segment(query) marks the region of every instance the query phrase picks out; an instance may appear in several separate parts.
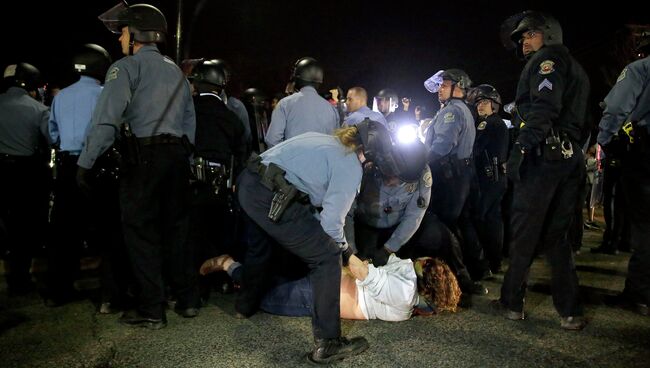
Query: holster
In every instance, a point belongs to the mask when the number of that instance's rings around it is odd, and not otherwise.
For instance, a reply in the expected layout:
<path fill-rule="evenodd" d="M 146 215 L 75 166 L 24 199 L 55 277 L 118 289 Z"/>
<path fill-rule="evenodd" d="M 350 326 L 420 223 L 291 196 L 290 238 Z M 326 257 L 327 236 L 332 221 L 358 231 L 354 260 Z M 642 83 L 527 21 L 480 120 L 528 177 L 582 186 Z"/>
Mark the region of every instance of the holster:
<path fill-rule="evenodd" d="M 129 124 L 125 122 L 121 126 L 121 141 L 120 152 L 122 160 L 126 164 L 134 166 L 139 164 L 141 160 L 139 143 L 137 137 L 133 134 Z"/>
<path fill-rule="evenodd" d="M 258 173 L 261 177 L 260 183 L 270 190 L 274 192 L 274 194 L 268 216 L 271 221 L 275 222 L 279 221 L 284 212 L 297 196 L 299 192 L 296 187 L 284 179 L 285 171 L 275 164 L 271 163 L 267 166 L 261 163 L 261 158 L 254 153 L 248 161 L 248 168 L 253 171 Z"/>

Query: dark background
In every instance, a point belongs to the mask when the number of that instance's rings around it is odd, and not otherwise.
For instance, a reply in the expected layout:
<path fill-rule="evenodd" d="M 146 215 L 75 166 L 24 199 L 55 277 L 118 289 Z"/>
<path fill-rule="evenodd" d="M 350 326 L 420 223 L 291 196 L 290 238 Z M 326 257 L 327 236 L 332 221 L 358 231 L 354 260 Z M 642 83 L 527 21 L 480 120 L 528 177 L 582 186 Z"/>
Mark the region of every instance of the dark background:
<path fill-rule="evenodd" d="M 384 87 L 392 87 L 402 96 L 411 96 L 416 104 L 426 105 L 431 112 L 437 105 L 436 97 L 424 90 L 423 81 L 440 69 L 459 67 L 467 72 L 475 84 L 488 83 L 495 85 L 507 102 L 513 99 L 519 72 L 524 65 L 500 45 L 499 26 L 506 17 L 526 9 L 545 10 L 556 16 L 564 28 L 564 42 L 587 69 L 592 83 L 593 101 L 600 101 L 608 91 L 612 74 L 617 74 L 621 67 L 615 60 L 620 42 L 612 36 L 626 24 L 649 24 L 647 13 L 622 2 L 600 5 L 595 3 L 571 4 L 576 10 L 568 10 L 569 2 L 516 2 L 422 1 L 418 2 L 292 1 L 252 1 L 184 0 L 184 57 L 223 58 L 234 68 L 235 78 L 231 87 L 235 95 L 250 87 L 259 87 L 270 96 L 283 90 L 294 62 L 300 57 L 313 56 L 325 66 L 325 80 L 322 91 L 338 85 L 345 90 L 356 85 L 364 86 L 372 96 Z M 3 39 L 2 66 L 24 60 L 38 67 L 48 82 L 65 85 L 73 81 L 69 60 L 76 47 L 86 43 L 97 43 L 106 48 L 115 60 L 122 57 L 117 35 L 111 34 L 96 17 L 116 4 L 116 0 L 102 1 L 50 1 L 40 4 L 31 1 L 13 2 L 13 11 L 3 10 L 1 23 Z M 158 7 L 166 14 L 171 36 L 176 28 L 177 0 L 150 0 L 150 4 Z M 170 37 L 162 52 L 174 58 L 174 39 Z"/>

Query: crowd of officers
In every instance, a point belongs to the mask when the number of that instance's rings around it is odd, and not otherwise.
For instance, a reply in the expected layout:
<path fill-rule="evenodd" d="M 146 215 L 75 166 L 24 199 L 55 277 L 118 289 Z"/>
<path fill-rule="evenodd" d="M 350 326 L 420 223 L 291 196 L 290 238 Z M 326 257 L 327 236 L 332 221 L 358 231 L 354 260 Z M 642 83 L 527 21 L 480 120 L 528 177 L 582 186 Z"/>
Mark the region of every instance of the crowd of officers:
<path fill-rule="evenodd" d="M 537 254 L 545 253 L 551 267 L 553 300 L 563 328 L 577 331 L 585 326 L 572 250 L 566 238 L 585 179 L 584 148 L 589 139 L 586 115 L 589 81 L 584 71 L 562 43 L 562 28 L 552 16 L 528 10 L 504 21 L 504 43 L 526 62 L 520 77 L 510 121 L 502 120 L 503 103 L 497 90 L 487 83 L 475 86 L 463 69 L 442 69 L 424 82 L 425 89 L 436 94 L 441 107 L 433 118 L 423 119 L 390 89 L 380 91 L 369 109 L 367 90 L 357 86 L 329 101 L 319 94 L 324 72 L 318 60 L 306 57 L 296 61 L 286 95 L 276 103 L 268 120 L 265 97 L 255 89 L 246 90 L 241 101 L 227 93 L 232 71 L 223 60 L 185 60 L 182 69 L 157 49 L 168 31 L 164 15 L 152 5 L 121 3 L 98 17 L 119 39 L 125 57 L 113 63 L 105 48 L 92 44 L 84 45 L 72 60 L 80 80 L 58 92 L 49 107 L 36 100 L 40 72 L 27 62 L 9 66 L 4 75 L 7 91 L 0 96 L 0 212 L 9 292 L 14 296 L 34 289 L 29 269 L 35 250 L 47 240 L 48 278 L 43 295 L 50 306 L 61 305 L 78 297 L 73 284 L 79 270 L 79 251 L 90 242 L 100 250 L 102 265 L 102 314 L 127 309 L 119 321 L 151 328 L 165 327 L 167 300 L 174 299 L 177 314 L 194 318 L 214 287 L 232 288 L 225 279 L 198 276 L 202 261 L 227 252 L 246 266 L 235 306 L 242 318 L 256 313 L 270 272 L 309 273 L 315 296 L 313 318 L 315 345 L 309 360 L 323 364 L 364 350 L 368 345 L 364 338 L 341 338 L 336 278 L 331 275 L 352 253 L 381 267 L 393 253 L 402 258 L 439 257 L 453 269 L 463 294 L 460 306 L 471 307 L 471 296 L 488 294 L 481 281 L 500 272 L 504 253 L 510 258 L 499 298 L 491 303 L 494 312 L 512 320 L 524 319 L 524 301 L 530 265 Z M 623 167 L 623 186 L 631 216 L 631 243 L 634 248 L 625 290 L 619 299 L 647 313 L 650 291 L 647 239 L 648 203 L 647 124 L 648 58 L 626 67 L 607 99 L 598 141 L 607 155 L 615 154 L 610 141 L 626 141 L 625 150 L 635 150 Z M 330 139 L 336 131 L 342 147 Z M 50 169 L 50 148 L 56 152 Z"/>

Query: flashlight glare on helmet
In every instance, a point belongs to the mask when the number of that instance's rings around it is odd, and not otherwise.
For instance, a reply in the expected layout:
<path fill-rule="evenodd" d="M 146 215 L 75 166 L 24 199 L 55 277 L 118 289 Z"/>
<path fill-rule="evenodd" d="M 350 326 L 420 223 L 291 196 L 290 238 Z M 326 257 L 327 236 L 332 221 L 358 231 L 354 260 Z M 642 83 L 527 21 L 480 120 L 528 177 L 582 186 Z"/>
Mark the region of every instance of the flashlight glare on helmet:
<path fill-rule="evenodd" d="M 397 139 L 399 143 L 404 144 L 408 144 L 412 143 L 418 139 L 418 134 L 416 125 L 407 124 L 409 125 L 404 125 L 399 128 L 397 132 Z"/>

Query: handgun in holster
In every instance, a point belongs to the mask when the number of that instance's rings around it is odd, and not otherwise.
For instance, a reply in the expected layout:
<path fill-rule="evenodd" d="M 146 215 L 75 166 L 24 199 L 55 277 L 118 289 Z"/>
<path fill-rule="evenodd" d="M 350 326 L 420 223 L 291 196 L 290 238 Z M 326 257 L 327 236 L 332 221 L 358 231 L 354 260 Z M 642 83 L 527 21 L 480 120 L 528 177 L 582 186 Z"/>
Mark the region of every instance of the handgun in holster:
<path fill-rule="evenodd" d="M 293 185 L 286 181 L 284 177 L 285 171 L 275 164 L 271 162 L 266 168 L 262 176 L 261 183 L 274 192 L 274 194 L 268 216 L 271 221 L 275 222 L 279 221 L 282 215 L 295 198 L 298 193 L 297 188 Z"/>
<path fill-rule="evenodd" d="M 120 152 L 123 162 L 130 165 L 138 165 L 140 162 L 140 154 L 139 143 L 136 136 L 133 133 L 129 124 L 125 122 L 121 126 L 121 147 Z"/>

